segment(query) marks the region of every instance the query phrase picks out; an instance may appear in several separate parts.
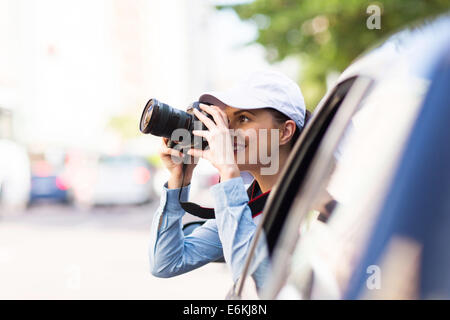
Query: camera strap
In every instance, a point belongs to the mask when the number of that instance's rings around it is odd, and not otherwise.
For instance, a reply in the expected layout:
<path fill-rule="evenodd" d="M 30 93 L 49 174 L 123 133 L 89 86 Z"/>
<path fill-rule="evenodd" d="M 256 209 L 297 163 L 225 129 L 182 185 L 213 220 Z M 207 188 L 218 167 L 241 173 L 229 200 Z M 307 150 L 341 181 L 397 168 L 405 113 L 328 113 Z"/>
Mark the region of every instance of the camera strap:
<path fill-rule="evenodd" d="M 249 199 L 248 205 L 250 208 L 252 213 L 252 217 L 254 218 L 262 213 L 265 204 L 270 193 L 270 190 L 262 194 L 256 195 L 261 192 L 259 185 L 255 179 L 247 190 L 247 192 Z M 181 207 L 187 212 L 200 218 L 205 219 L 215 219 L 215 213 L 214 208 L 203 207 L 195 203 L 191 202 L 185 202 L 181 201 L 181 195 L 182 187 L 180 189 L 178 197 Z M 182 183 L 184 183 L 184 167 L 183 170 L 183 176 Z"/>

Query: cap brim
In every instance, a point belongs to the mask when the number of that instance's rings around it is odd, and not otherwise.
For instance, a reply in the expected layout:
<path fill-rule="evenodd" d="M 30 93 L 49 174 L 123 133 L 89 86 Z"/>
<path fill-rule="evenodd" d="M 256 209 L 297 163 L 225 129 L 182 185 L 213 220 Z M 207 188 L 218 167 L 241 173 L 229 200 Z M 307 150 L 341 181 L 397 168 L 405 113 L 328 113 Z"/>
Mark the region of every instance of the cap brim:
<path fill-rule="evenodd" d="M 213 92 L 202 94 L 199 99 L 199 103 L 207 103 L 218 106 L 223 107 L 229 106 L 240 109 L 258 109 L 270 107 L 257 99 L 246 94 L 248 93 L 236 91 L 220 92 Z"/>
<path fill-rule="evenodd" d="M 233 107 L 239 109 L 254 109 L 273 108 L 273 107 L 263 104 L 256 99 L 249 98 L 249 97 L 243 94 L 236 94 L 236 92 L 227 93 L 225 92 L 212 92 L 208 93 L 205 93 L 201 95 L 198 101 L 201 103 L 209 104 L 224 108 L 228 106 Z M 298 128 L 302 128 L 301 124 L 294 120 Z"/>
<path fill-rule="evenodd" d="M 201 95 L 198 101 L 201 103 L 204 103 L 218 106 L 225 107 L 227 106 L 227 104 L 215 96 L 220 95 L 218 94 L 211 94 L 207 93 Z"/>

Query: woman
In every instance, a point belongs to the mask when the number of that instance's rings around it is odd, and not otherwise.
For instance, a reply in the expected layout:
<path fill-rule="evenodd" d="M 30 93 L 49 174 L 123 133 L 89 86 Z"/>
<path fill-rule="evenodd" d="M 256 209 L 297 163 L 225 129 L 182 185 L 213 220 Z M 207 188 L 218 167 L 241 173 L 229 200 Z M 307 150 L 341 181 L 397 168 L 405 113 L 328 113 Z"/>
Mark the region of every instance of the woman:
<path fill-rule="evenodd" d="M 298 85 L 282 74 L 270 71 L 255 72 L 227 92 L 202 95 L 198 101 L 212 105 L 201 104 L 200 108 L 212 117 L 213 121 L 198 110 L 194 110 L 195 115 L 209 130 L 194 130 L 193 134 L 208 140 L 209 150 L 190 149 L 188 153 L 191 157 L 208 159 L 217 169 L 220 176 L 220 182 L 212 187 L 210 191 L 215 203 L 214 207 L 215 219 L 209 220 L 186 237 L 183 233 L 181 221 L 185 211 L 181 208 L 178 197 L 181 186 L 181 201 L 187 201 L 192 176 L 196 161 L 187 166 L 182 187 L 182 164 L 176 159 L 184 157 L 179 151 L 166 147 L 167 140 L 163 139 L 160 155 L 165 166 L 170 172 L 170 177 L 164 188 L 159 207 L 153 220 L 149 255 L 152 274 L 159 277 L 172 277 L 192 270 L 223 257 L 232 272 L 234 282 L 238 280 L 260 216 L 252 217 L 252 213 L 248 205 L 249 197 L 239 172 L 248 171 L 254 178 L 251 198 L 269 191 L 274 186 L 294 144 L 305 124 L 307 114 L 302 94 Z M 267 255 L 262 253 L 261 258 L 251 272 L 258 290 L 264 282 L 263 269 L 267 267 Z"/>

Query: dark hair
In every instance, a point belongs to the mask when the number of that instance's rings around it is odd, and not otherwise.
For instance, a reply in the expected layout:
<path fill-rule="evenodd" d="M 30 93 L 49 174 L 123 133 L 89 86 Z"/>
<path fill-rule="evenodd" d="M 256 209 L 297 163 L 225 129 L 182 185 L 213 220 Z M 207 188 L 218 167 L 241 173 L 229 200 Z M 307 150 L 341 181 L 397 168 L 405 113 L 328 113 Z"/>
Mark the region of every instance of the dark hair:
<path fill-rule="evenodd" d="M 307 123 L 311 117 L 311 113 L 310 111 L 306 109 L 304 123 L 303 127 L 299 130 L 297 125 L 293 136 L 291 139 L 291 146 L 293 146 L 298 139 L 301 133 L 305 127 Z M 280 124 L 288 120 L 292 120 L 289 117 L 275 109 L 271 108 L 267 108 L 268 111 L 271 112 L 276 122 L 280 123 Z"/>

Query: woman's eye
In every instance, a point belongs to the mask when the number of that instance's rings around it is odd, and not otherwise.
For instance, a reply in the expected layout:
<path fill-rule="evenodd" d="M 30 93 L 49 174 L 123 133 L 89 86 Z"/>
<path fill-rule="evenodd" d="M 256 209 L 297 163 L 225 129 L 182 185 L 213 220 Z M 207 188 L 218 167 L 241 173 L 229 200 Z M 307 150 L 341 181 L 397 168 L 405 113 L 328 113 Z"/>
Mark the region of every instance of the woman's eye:
<path fill-rule="evenodd" d="M 241 122 L 245 122 L 251 120 L 249 118 L 243 115 L 242 114 L 239 118 L 240 123 Z"/>

